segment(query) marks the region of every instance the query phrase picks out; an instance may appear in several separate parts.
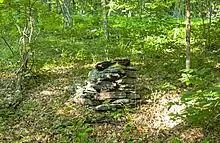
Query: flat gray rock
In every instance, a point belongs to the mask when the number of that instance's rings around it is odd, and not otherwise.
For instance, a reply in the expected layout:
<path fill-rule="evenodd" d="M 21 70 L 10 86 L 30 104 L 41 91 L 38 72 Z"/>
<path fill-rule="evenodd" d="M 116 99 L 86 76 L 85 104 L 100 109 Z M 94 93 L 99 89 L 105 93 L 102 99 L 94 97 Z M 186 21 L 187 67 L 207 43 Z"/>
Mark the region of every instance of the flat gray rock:
<path fill-rule="evenodd" d="M 130 99 L 120 99 L 116 100 L 113 102 L 111 103 L 114 104 L 126 104 L 130 102 Z"/>
<path fill-rule="evenodd" d="M 109 110 L 113 108 L 121 108 L 126 106 L 127 105 L 135 104 L 136 105 L 140 99 L 140 94 L 139 96 L 136 92 L 136 85 L 135 87 L 137 77 L 136 72 L 136 68 L 132 67 L 129 59 L 117 59 L 117 61 L 109 61 L 99 62 L 96 64 L 94 69 L 93 69 L 89 72 L 87 81 L 85 86 L 79 87 L 76 91 L 74 98 L 74 102 L 80 104 L 93 106 L 97 111 L 104 111 Z"/>

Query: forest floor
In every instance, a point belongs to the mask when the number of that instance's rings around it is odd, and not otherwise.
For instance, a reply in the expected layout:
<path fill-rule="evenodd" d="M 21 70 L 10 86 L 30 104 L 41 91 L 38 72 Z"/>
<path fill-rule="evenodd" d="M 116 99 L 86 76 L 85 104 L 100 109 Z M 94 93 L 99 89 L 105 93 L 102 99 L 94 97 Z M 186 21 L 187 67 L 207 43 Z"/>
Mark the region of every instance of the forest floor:
<path fill-rule="evenodd" d="M 15 142 L 21 143 L 25 142 L 34 143 L 64 142 L 89 143 L 127 143 L 174 142 L 172 143 L 185 142 L 208 142 L 210 140 L 215 143 L 220 142 L 220 126 L 214 129 L 199 125 L 195 126 L 188 123 L 172 115 L 183 111 L 185 106 L 171 103 L 178 103 L 184 92 L 188 90 L 185 84 L 180 81 L 181 76 L 185 61 L 183 47 L 176 45 L 176 43 L 169 43 L 167 50 L 162 47 L 159 51 L 149 47 L 142 51 L 131 52 L 131 59 L 134 65 L 137 69 L 138 80 L 137 81 L 137 92 L 144 98 L 143 103 L 139 104 L 136 108 L 128 108 L 105 112 L 97 112 L 90 108 L 77 105 L 73 103 L 72 98 L 77 87 L 83 84 L 87 78 L 88 72 L 93 68 L 95 61 L 103 60 L 107 57 L 115 58 L 118 53 L 129 56 L 126 50 L 112 45 L 105 52 L 101 46 L 97 48 L 97 43 L 92 43 L 93 40 L 89 40 L 83 43 L 82 41 L 75 41 L 71 43 L 69 37 L 60 41 L 61 37 L 51 37 L 47 36 L 40 39 L 36 49 L 38 55 L 35 63 L 36 69 L 33 69 L 32 73 L 26 75 L 25 79 L 26 87 L 21 97 L 15 89 L 16 81 L 15 66 L 1 65 L 0 74 L 0 95 L 2 100 L 0 100 L 0 142 L 4 143 Z M 195 54 L 192 57 L 192 66 L 211 69 L 211 73 L 219 73 L 219 54 L 211 55 L 205 59 L 203 55 Z M 211 82 L 220 77 L 214 74 L 203 80 L 206 82 Z M 73 63 L 74 58 L 83 63 L 77 62 Z M 214 72 L 215 65 L 217 67 Z M 217 107 L 220 104 L 216 103 Z M 216 123 L 213 125 L 220 125 Z"/>
<path fill-rule="evenodd" d="M 9 107 L 5 109 L 1 109 L 1 115 L 0 142 L 28 142 L 32 143 L 45 142 L 95 142 L 99 143 L 128 142 L 179 142 L 180 140 L 186 142 L 201 142 L 206 137 L 204 128 L 197 126 L 191 126 L 187 125 L 181 120 L 174 120 L 168 115 L 177 113 L 182 111 L 185 107 L 180 105 L 170 106 L 170 102 L 179 102 L 183 91 L 178 88 L 172 88 L 164 90 L 154 90 L 156 79 L 153 79 L 146 76 L 140 76 L 138 79 L 140 84 L 138 85 L 141 94 L 149 95 L 151 98 L 147 100 L 143 103 L 132 109 L 121 109 L 113 111 L 103 112 L 97 112 L 89 108 L 76 105 L 72 102 L 71 98 L 74 94 L 76 86 L 82 84 L 87 79 L 87 74 L 94 65 L 76 64 L 67 66 L 47 68 L 43 69 L 33 77 L 26 77 L 30 84 L 23 94 L 22 101 L 18 106 L 12 109 Z M 15 74 L 1 73 L 0 84 L 0 94 L 7 96 L 8 103 L 13 103 L 11 96 L 17 92 L 13 90 L 13 81 L 15 78 Z"/>

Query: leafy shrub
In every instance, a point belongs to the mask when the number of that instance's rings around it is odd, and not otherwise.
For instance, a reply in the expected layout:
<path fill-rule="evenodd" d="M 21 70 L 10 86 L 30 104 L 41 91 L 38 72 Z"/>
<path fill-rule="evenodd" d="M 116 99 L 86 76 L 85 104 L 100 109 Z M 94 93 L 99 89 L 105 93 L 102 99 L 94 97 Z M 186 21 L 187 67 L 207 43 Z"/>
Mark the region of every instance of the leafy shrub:
<path fill-rule="evenodd" d="M 195 125 L 202 125 L 205 127 L 210 126 L 215 127 L 216 123 L 218 124 L 220 117 L 220 87 L 219 78 L 215 76 L 215 75 L 211 70 L 206 68 L 201 68 L 203 69 L 193 69 L 183 70 L 182 78 L 180 79 L 185 85 L 193 87 L 191 90 L 184 93 L 181 99 L 182 103 L 186 105 L 186 109 L 184 114 L 183 114 L 189 122 Z"/>
<path fill-rule="evenodd" d="M 62 135 L 60 140 L 64 142 L 72 142 L 85 143 L 85 142 L 89 143 L 93 142 L 89 139 L 89 132 L 90 132 L 95 129 L 92 128 L 88 126 L 90 125 L 83 122 L 85 121 L 81 119 L 76 119 L 74 120 L 62 123 L 56 126 L 54 131 L 57 133 Z"/>
<path fill-rule="evenodd" d="M 187 120 L 194 124 L 198 125 L 198 124 L 206 126 L 208 124 L 217 122 L 218 119 L 219 121 L 220 111 L 220 86 L 219 86 L 217 87 L 216 87 L 204 90 L 200 90 L 191 92 L 186 92 L 183 96 L 182 98 L 182 102 L 187 105 L 185 115 L 187 118 Z"/>
<path fill-rule="evenodd" d="M 215 76 L 211 73 L 211 69 L 209 68 L 204 68 L 200 69 L 186 69 L 182 70 L 183 74 L 182 72 L 182 78 L 181 76 L 180 81 L 186 85 L 187 86 L 188 86 L 205 87 L 212 84 L 212 78 Z"/>

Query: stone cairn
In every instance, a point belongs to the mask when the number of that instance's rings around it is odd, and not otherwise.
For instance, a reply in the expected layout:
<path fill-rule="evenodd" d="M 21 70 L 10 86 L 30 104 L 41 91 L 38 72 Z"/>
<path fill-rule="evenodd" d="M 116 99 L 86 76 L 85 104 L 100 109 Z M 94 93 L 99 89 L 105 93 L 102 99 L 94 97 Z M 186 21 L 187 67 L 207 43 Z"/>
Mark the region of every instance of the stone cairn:
<path fill-rule="evenodd" d="M 95 107 L 95 109 L 99 111 L 103 111 L 115 108 L 122 108 L 128 106 L 135 106 L 140 100 L 140 96 L 136 93 L 135 89 L 136 75 L 136 70 L 135 68 L 131 66 L 130 61 L 129 59 L 117 59 L 113 61 L 108 61 L 100 62 L 96 63 L 95 68 L 90 71 L 88 75 L 88 79 L 85 86 L 81 87 L 78 88 L 74 96 L 74 102 L 78 104 L 87 105 Z"/>

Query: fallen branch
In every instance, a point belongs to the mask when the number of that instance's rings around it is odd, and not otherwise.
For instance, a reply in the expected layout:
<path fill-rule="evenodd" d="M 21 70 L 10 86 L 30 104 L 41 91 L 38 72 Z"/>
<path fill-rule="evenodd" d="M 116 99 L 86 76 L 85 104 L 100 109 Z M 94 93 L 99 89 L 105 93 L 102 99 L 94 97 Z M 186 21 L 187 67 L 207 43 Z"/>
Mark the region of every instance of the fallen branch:
<path fill-rule="evenodd" d="M 2 35 L 1 37 L 9 49 L 13 55 L 14 56 L 15 55 L 10 45 L 7 41 Z"/>

